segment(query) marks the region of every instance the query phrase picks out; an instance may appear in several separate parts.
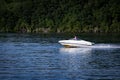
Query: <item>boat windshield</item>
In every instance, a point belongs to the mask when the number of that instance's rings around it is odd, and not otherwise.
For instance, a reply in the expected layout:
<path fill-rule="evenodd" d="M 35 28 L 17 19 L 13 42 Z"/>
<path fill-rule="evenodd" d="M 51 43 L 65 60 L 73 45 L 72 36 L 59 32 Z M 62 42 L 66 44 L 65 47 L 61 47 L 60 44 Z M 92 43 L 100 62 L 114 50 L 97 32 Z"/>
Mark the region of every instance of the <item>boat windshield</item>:
<path fill-rule="evenodd" d="M 82 40 L 79 38 L 70 38 L 72 39 L 68 39 L 71 40 Z"/>

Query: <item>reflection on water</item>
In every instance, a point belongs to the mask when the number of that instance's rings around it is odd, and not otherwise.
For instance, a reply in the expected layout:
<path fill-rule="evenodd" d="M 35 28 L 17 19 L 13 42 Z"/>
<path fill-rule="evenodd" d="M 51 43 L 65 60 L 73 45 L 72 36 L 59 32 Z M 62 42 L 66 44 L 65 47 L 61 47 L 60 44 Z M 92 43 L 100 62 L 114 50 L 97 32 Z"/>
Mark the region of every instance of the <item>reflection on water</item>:
<path fill-rule="evenodd" d="M 86 54 L 91 53 L 92 48 L 60 48 L 60 53 L 69 54 Z"/>
<path fill-rule="evenodd" d="M 68 71 L 79 71 L 81 69 L 85 69 L 89 67 L 92 67 L 87 63 L 90 61 L 91 57 L 91 53 L 92 49 L 90 48 L 60 48 L 59 52 L 64 56 L 62 59 L 64 61 L 61 61 L 65 63 L 63 64 L 67 64 Z"/>

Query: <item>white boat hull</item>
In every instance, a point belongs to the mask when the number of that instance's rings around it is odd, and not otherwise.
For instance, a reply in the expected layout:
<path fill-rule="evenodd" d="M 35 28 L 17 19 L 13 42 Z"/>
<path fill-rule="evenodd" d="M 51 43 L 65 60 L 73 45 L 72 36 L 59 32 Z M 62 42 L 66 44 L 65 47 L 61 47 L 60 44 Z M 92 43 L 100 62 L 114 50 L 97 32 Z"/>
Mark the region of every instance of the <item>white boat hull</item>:
<path fill-rule="evenodd" d="M 93 45 L 93 43 L 88 41 L 82 40 L 60 40 L 59 43 L 64 46 L 67 47 L 88 47 L 92 45 Z"/>

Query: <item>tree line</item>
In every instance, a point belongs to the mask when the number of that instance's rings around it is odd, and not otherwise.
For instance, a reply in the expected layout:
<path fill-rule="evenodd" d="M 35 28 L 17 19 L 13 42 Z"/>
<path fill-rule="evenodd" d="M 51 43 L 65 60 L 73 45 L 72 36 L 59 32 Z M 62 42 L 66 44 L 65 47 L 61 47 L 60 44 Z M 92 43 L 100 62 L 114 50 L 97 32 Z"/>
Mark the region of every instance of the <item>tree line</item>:
<path fill-rule="evenodd" d="M 19 32 L 38 33 L 45 33 L 54 32 L 58 33 L 75 32 L 79 32 L 79 33 L 83 32 L 88 33 L 86 32 L 104 33 L 108 33 L 112 32 L 119 33 L 120 31 L 120 0 L 1 0 L 0 3 L 0 32 Z"/>

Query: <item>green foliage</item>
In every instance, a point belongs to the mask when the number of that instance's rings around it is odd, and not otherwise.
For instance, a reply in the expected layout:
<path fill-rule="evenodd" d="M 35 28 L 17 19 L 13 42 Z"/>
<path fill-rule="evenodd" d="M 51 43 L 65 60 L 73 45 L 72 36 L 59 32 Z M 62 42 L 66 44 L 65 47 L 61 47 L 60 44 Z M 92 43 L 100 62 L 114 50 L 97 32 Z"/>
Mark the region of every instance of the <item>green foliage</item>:
<path fill-rule="evenodd" d="M 120 32 L 120 1 L 118 0 L 1 0 L 0 3 L 0 32 L 47 32 L 57 32 L 61 33 L 66 32 L 73 32 L 71 33 L 78 32 L 101 32 L 105 33 L 112 32 Z"/>

